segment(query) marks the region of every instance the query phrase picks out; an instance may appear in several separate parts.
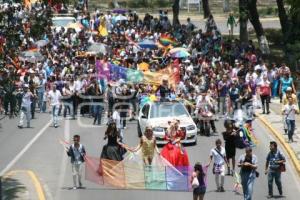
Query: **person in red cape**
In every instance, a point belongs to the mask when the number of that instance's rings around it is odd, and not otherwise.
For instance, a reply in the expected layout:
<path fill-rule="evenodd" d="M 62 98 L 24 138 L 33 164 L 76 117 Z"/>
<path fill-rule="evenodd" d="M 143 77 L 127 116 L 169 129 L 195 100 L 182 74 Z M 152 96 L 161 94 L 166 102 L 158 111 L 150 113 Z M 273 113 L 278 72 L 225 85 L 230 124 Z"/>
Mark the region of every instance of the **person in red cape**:
<path fill-rule="evenodd" d="M 178 120 L 174 120 L 173 122 L 169 122 L 170 126 L 167 131 L 165 137 L 165 139 L 169 141 L 168 142 L 163 148 L 161 152 L 161 156 L 162 156 L 172 164 L 173 166 L 178 167 L 185 166 L 189 166 L 189 159 L 186 151 L 183 147 L 180 141 L 185 139 L 186 133 L 180 129 L 179 128 L 180 121 Z"/>

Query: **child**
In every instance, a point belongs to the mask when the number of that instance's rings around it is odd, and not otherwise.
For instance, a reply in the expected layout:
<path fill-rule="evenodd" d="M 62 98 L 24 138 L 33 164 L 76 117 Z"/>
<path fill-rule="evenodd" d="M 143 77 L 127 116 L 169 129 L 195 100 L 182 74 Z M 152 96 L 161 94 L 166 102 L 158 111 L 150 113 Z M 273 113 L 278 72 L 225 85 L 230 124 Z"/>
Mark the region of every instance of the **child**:
<path fill-rule="evenodd" d="M 153 160 L 154 154 L 155 153 L 154 150 L 156 150 L 159 155 L 159 151 L 156 145 L 156 140 L 154 136 L 153 137 L 153 132 L 151 127 L 146 127 L 146 129 L 145 133 L 141 138 L 139 146 L 135 149 L 130 151 L 134 152 L 139 151 L 137 150 L 142 149 L 143 160 L 145 165 L 147 166 L 151 165 Z"/>

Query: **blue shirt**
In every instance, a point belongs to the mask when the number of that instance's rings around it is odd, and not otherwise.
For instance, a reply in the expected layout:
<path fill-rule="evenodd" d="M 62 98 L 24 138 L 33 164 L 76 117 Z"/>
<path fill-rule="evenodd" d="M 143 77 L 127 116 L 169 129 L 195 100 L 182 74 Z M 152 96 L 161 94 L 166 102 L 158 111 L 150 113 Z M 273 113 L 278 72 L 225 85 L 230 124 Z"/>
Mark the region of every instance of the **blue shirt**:
<path fill-rule="evenodd" d="M 280 164 L 276 163 L 276 161 L 286 160 L 285 159 L 285 158 L 282 153 L 281 153 L 278 149 L 275 153 L 271 152 L 270 151 L 266 159 L 269 163 L 269 168 L 271 171 L 275 171 L 279 170 Z"/>

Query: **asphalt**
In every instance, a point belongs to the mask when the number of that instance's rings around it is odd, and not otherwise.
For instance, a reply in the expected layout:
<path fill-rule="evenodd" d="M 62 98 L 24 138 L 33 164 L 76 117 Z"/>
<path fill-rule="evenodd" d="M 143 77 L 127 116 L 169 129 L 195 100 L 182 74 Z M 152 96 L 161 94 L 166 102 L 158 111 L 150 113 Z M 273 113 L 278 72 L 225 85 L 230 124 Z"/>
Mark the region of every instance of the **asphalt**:
<path fill-rule="evenodd" d="M 44 189 L 45 195 L 48 199 L 63 200 L 100 199 L 107 200 L 112 199 L 116 200 L 120 199 L 125 200 L 142 199 L 146 200 L 159 199 L 174 199 L 172 200 L 192 199 L 192 192 L 187 192 L 156 191 L 144 190 L 121 190 L 105 187 L 84 181 L 85 189 L 79 190 L 69 190 L 72 185 L 72 179 L 70 163 L 59 140 L 61 139 L 69 141 L 74 134 L 81 134 L 81 141 L 86 147 L 88 155 L 96 157 L 100 155 L 102 147 L 105 143 L 103 139 L 105 127 L 91 127 L 92 119 L 88 118 L 80 118 L 80 124 L 78 120 L 61 120 L 59 128 L 47 127 L 44 132 L 40 132 L 50 119 L 50 114 L 37 114 L 37 119 L 32 120 L 32 126 L 35 128 L 21 130 L 16 128 L 17 123 L 17 119 L 6 119 L 5 123 L 2 122 L 2 128 L 0 134 L 0 171 L 2 171 L 38 132 L 41 136 L 19 157 L 9 170 L 31 170 L 36 174 Z M 259 200 L 267 198 L 267 179 L 263 172 L 264 170 L 265 159 L 268 152 L 268 147 L 269 141 L 273 139 L 269 131 L 257 119 L 254 123 L 254 131 L 260 143 L 254 150 L 254 154 L 258 156 L 258 170 L 261 175 L 255 182 L 253 199 Z M 207 163 L 210 149 L 214 147 L 214 141 L 221 136 L 219 134 L 210 137 L 198 136 L 198 144 L 195 146 L 186 146 L 192 164 L 198 161 L 203 163 Z M 300 181 L 287 155 L 287 170 L 282 177 L 285 199 L 292 200 L 298 200 L 300 192 Z M 205 199 L 215 200 L 222 199 L 243 199 L 242 194 L 236 194 L 233 190 L 234 181 L 232 177 L 226 175 L 225 182 L 225 193 L 216 193 L 215 189 L 214 177 L 209 168 L 208 179 L 208 187 Z M 130 146 L 134 146 L 138 144 L 138 140 L 136 128 L 136 122 L 130 122 L 125 132 L 125 142 Z M 223 130 L 222 121 L 217 123 L 217 128 L 220 133 Z M 237 154 L 237 159 L 243 151 L 239 150 Z"/>

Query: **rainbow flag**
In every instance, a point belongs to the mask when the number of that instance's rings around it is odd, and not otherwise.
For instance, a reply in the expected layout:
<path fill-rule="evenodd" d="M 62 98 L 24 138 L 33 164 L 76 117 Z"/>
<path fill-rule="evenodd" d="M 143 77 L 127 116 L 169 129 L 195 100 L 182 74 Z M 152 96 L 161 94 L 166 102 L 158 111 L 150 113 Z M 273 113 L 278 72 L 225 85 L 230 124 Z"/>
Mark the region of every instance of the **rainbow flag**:
<path fill-rule="evenodd" d="M 175 39 L 167 35 L 162 35 L 159 40 L 160 42 L 163 46 L 167 46 L 171 45 L 176 46 L 178 44 Z"/>
<path fill-rule="evenodd" d="M 162 81 L 163 77 L 168 79 L 170 84 L 174 85 L 180 82 L 180 69 L 178 64 L 174 62 L 174 64 L 163 69 L 157 72 L 153 72 L 147 71 L 145 72 L 128 68 L 116 65 L 117 64 L 102 62 L 104 61 L 97 60 L 96 63 L 96 67 L 98 74 L 99 79 L 104 79 L 110 82 L 116 82 L 121 79 L 122 79 L 127 82 L 134 83 L 148 83 L 156 85 L 160 85 Z"/>
<path fill-rule="evenodd" d="M 153 157 L 153 162 L 151 166 L 145 166 L 141 154 L 141 150 L 136 153 L 127 153 L 123 161 L 117 161 L 95 158 L 86 156 L 86 165 L 85 176 L 86 180 L 93 182 L 97 184 L 122 189 L 136 189 L 159 190 L 182 191 L 192 191 L 191 184 L 192 167 L 173 166 L 161 156 L 157 154 Z"/>

